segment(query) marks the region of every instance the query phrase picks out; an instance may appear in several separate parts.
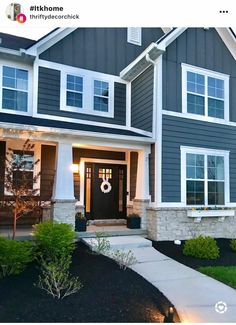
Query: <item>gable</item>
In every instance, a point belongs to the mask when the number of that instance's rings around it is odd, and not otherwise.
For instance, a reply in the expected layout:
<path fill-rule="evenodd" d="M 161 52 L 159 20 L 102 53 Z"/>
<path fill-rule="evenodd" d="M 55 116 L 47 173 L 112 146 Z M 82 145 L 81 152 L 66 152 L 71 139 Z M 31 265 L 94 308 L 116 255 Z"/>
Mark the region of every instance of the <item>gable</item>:
<path fill-rule="evenodd" d="M 77 28 L 77 29 L 52 46 L 38 56 L 42 59 L 58 63 L 96 71 L 110 74 L 119 75 L 120 71 L 136 58 L 151 42 L 155 42 L 164 35 L 164 34 L 161 28 L 142 28 L 142 46 L 138 46 L 127 42 L 127 28 Z"/>

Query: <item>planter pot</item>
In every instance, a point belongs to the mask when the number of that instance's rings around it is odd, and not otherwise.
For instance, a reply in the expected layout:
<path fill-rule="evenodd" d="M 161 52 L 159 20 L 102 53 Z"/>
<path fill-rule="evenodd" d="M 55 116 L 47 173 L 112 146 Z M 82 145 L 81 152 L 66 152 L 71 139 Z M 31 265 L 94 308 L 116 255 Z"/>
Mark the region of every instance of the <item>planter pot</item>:
<path fill-rule="evenodd" d="M 141 219 L 142 218 L 134 218 L 136 217 L 129 218 L 128 216 L 127 221 L 127 228 L 132 229 L 140 229 Z"/>
<path fill-rule="evenodd" d="M 81 232 L 86 231 L 87 225 L 87 220 L 85 219 L 76 219 L 75 222 L 75 231 Z"/>

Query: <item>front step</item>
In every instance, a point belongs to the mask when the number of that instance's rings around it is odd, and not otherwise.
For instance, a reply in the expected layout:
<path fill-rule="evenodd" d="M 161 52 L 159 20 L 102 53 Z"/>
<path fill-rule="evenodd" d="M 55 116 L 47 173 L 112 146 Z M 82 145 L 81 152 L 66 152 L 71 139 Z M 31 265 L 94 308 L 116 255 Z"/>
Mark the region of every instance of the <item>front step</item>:
<path fill-rule="evenodd" d="M 88 225 L 106 226 L 109 225 L 126 225 L 127 221 L 124 219 L 101 219 L 99 220 L 90 220 L 88 221 Z"/>
<path fill-rule="evenodd" d="M 134 236 L 123 236 L 109 237 L 105 237 L 110 243 L 110 248 L 114 250 L 124 250 L 143 247 L 152 247 L 152 242 L 140 236 L 132 235 Z M 90 247 L 92 247 L 92 242 L 91 238 L 82 238 L 82 241 L 87 245 Z"/>
<path fill-rule="evenodd" d="M 77 232 L 76 233 L 78 239 L 87 238 L 96 238 L 98 232 L 100 232 L 106 236 L 108 237 L 123 236 L 128 236 L 139 235 L 145 237 L 147 236 L 147 232 L 146 230 L 138 229 L 127 229 L 129 228 L 122 230 L 124 229 L 118 230 L 106 230 L 105 226 L 104 228 L 99 229 L 96 231 Z"/>

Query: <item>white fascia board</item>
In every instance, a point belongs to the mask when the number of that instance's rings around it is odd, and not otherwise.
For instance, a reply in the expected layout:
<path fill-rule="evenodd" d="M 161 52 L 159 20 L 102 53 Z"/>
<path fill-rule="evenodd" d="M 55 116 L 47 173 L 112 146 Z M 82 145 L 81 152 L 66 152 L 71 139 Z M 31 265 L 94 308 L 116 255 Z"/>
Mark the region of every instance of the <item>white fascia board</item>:
<path fill-rule="evenodd" d="M 229 29 L 230 28 L 216 28 L 216 30 L 230 52 L 236 61 L 236 41 L 234 36 Z"/>
<path fill-rule="evenodd" d="M 0 47 L 0 53 L 3 53 L 8 55 L 21 56 L 21 51 L 17 50 L 10 49 L 2 47 Z"/>
<path fill-rule="evenodd" d="M 165 50 L 168 45 L 169 45 L 185 31 L 188 29 L 186 28 L 176 28 L 173 32 L 161 41 L 158 45 L 162 47 Z"/>
<path fill-rule="evenodd" d="M 64 139 L 69 138 L 74 138 L 78 139 L 79 135 L 87 138 L 102 139 L 110 139 L 116 142 L 121 140 L 125 142 L 134 143 L 152 143 L 154 142 L 153 138 L 149 137 L 136 136 L 117 134 L 96 132 L 79 130 L 64 129 L 60 128 L 53 127 L 39 126 L 23 124 L 21 125 L 13 123 L 6 123 L 0 122 L 0 137 L 4 137 L 6 136 L 5 132 L 9 133 L 13 132 L 14 136 L 18 137 L 17 131 L 20 132 L 29 132 L 33 136 L 33 132 L 40 133 L 40 136 L 36 138 L 40 141 L 40 138 L 45 138 L 49 137 L 52 142 L 51 136 L 62 138 Z"/>
<path fill-rule="evenodd" d="M 150 63 L 146 61 L 146 55 L 149 54 L 151 59 L 155 61 L 164 51 L 165 50 L 162 44 L 157 44 L 153 42 L 136 58 L 136 59 L 120 72 L 120 76 L 122 79 L 130 81 L 135 78 L 137 73 L 139 74 L 141 72 L 140 69 L 143 70 L 147 67 Z M 157 57 L 153 57 L 153 53 L 156 49 L 156 53 L 155 56 Z M 134 71 L 133 76 L 131 71 Z M 132 76 L 132 78 L 131 79 L 131 74 Z"/>
<path fill-rule="evenodd" d="M 46 50 L 71 33 L 78 28 L 59 28 L 40 41 L 35 44 L 28 49 L 27 50 L 21 49 L 21 52 L 23 52 L 29 55 L 31 55 L 35 56 L 39 55 Z"/>
<path fill-rule="evenodd" d="M 169 33 L 172 29 L 172 27 L 163 27 L 161 28 L 162 30 L 165 34 Z"/>

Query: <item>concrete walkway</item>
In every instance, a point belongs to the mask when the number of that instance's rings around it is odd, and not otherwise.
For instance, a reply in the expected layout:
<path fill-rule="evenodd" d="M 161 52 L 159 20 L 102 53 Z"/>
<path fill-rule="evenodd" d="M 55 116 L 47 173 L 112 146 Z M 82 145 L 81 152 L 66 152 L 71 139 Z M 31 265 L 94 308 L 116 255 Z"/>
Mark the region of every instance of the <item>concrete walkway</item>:
<path fill-rule="evenodd" d="M 190 323 L 225 323 L 232 322 L 236 323 L 236 290 L 229 287 L 182 264 L 177 262 L 157 251 L 151 246 L 151 242 L 139 236 L 125 236 L 121 237 L 108 237 L 112 249 L 118 249 L 125 248 L 125 250 L 132 250 L 138 262 L 130 268 L 132 269 L 156 287 L 172 302 L 176 309 L 180 318 L 181 322 Z M 90 245 L 89 239 L 82 239 L 89 245 Z M 222 302 L 226 304 L 227 308 L 225 312 Z"/>

